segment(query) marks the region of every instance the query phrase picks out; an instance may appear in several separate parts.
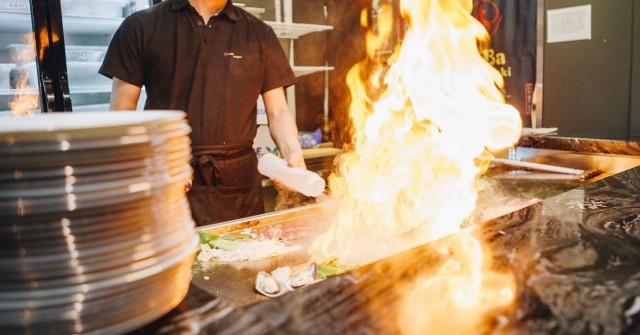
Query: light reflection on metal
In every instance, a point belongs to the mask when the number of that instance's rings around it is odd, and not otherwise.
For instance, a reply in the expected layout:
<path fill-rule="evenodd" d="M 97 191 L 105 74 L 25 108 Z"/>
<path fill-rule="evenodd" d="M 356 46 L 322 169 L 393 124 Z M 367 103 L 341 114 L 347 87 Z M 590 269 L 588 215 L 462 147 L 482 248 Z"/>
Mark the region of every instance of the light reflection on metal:
<path fill-rule="evenodd" d="M 60 0 L 30 0 L 33 27 L 35 42 L 34 44 L 36 53 L 36 68 L 39 74 L 38 78 L 41 97 L 41 109 L 42 113 L 53 112 L 71 111 L 71 100 L 69 91 L 64 44 L 61 9 Z"/>
<path fill-rule="evenodd" d="M 66 140 L 62 140 L 60 143 L 60 147 L 62 151 L 66 151 L 69 150 L 70 146 L 70 143 Z"/>
<path fill-rule="evenodd" d="M 76 196 L 72 193 L 71 193 L 67 195 L 67 209 L 70 211 L 74 211 L 77 207 L 76 200 Z"/>

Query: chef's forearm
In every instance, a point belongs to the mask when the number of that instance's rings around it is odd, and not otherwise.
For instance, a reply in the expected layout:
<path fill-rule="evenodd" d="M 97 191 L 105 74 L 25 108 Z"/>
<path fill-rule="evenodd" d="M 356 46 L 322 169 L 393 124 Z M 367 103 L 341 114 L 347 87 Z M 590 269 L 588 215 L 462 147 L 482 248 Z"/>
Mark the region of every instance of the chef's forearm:
<path fill-rule="evenodd" d="M 283 158 L 288 161 L 290 166 L 305 168 L 304 160 L 301 147 L 298 138 L 298 130 L 293 115 L 289 110 L 283 88 L 281 87 L 265 92 L 262 94 L 265 105 L 271 135 L 277 146 Z"/>
<path fill-rule="evenodd" d="M 293 116 L 288 110 L 277 114 L 269 120 L 269 130 L 283 158 L 289 162 L 293 161 L 294 164 L 298 167 L 305 167 L 301 147 L 298 138 L 298 131 Z"/>

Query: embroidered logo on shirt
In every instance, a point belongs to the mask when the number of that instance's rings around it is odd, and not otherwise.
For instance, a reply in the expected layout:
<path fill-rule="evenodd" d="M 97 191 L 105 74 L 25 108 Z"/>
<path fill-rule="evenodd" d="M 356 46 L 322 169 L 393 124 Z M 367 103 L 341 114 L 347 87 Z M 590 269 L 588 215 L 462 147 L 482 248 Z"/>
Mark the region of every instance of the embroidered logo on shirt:
<path fill-rule="evenodd" d="M 235 53 L 229 52 L 224 52 L 223 56 L 226 57 L 231 57 L 235 59 L 240 59 L 243 57 L 241 56 L 233 54 Z"/>

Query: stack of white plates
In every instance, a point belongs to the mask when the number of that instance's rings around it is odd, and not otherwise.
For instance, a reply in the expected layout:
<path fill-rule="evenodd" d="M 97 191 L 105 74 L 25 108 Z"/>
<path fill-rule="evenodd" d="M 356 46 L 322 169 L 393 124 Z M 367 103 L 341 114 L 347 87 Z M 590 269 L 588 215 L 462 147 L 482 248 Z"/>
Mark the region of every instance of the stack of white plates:
<path fill-rule="evenodd" d="M 33 116 L 0 116 L 0 333 L 77 333 L 81 332 L 122 333 L 133 330 L 161 316 L 177 305 L 185 296 L 192 276 L 191 267 L 198 240 L 185 195 L 185 187 L 191 177 L 189 129 L 182 112 L 158 111 L 154 112 L 118 112 L 38 114 Z"/>

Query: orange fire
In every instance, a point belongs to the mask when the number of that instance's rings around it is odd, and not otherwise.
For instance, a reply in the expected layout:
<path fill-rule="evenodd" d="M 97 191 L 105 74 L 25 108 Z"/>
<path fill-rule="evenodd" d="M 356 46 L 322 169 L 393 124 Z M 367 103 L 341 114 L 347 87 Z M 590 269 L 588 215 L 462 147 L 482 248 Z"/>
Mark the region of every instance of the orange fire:
<path fill-rule="evenodd" d="M 17 116 L 24 115 L 33 115 L 35 111 L 38 107 L 38 98 L 37 91 L 31 88 L 27 83 L 28 77 L 28 73 L 24 73 L 19 76 L 16 84 L 16 88 L 18 92 L 13 100 L 8 103 L 8 105 L 13 115 Z"/>
<path fill-rule="evenodd" d="M 13 115 L 32 115 L 39 108 L 38 93 L 37 88 L 33 88 L 28 85 L 29 73 L 27 72 L 20 72 L 16 80 L 15 89 L 18 91 L 13 100 L 9 101 L 8 105 Z M 27 48 L 18 50 L 18 54 L 14 55 L 13 57 L 17 64 L 22 65 L 33 60 L 34 56 L 33 54 L 34 50 L 33 48 Z M 27 34 L 24 39 L 26 44 L 33 45 L 35 44 L 33 34 Z M 47 41 L 45 44 L 38 52 L 38 56 L 42 57 L 45 48 L 49 46 Z M 42 39 L 47 36 L 41 36 Z M 46 42 L 48 39 L 44 39 Z M 58 40 L 56 35 L 56 40 Z"/>
<path fill-rule="evenodd" d="M 418 245 L 457 233 L 451 244 L 442 248 L 451 256 L 449 262 L 411 287 L 407 304 L 417 303 L 423 305 L 435 300 L 456 309 L 449 312 L 465 312 L 492 307 L 480 306 L 481 302 L 508 303 L 514 294 L 509 277 L 489 281 L 487 257 L 482 257 L 482 248 L 476 239 L 459 233 L 461 223 L 471 215 L 476 205 L 478 178 L 487 168 L 491 151 L 509 147 L 518 140 L 522 126 L 519 114 L 513 107 L 505 104 L 499 89 L 504 83 L 500 73 L 485 61 L 478 50 L 479 43 L 488 39 L 487 31 L 471 14 L 472 0 L 403 0 L 400 10 L 409 27 L 401 46 L 392 56 L 380 90 L 374 85 L 379 72 L 374 72 L 363 78 L 361 74 L 376 67 L 375 50 L 381 43 L 382 34 L 367 36 L 368 58 L 353 67 L 347 79 L 352 95 L 350 114 L 353 125 L 353 151 L 344 154 L 337 173 L 330 176 L 329 186 L 337 207 L 337 216 L 326 233 L 319 237 L 309 251 L 320 260 L 334 257 L 346 264 L 365 264 Z M 452 333 L 464 332 L 470 324 L 453 322 Z M 392 19 L 393 15 L 379 15 L 378 20 Z M 379 26 L 390 26 L 392 22 L 377 22 Z M 412 329 L 402 328 L 405 333 L 413 333 Z M 483 296 L 488 292 L 494 292 L 492 297 Z M 417 310 L 409 306 L 406 311 Z"/>
<path fill-rule="evenodd" d="M 479 241 L 464 231 L 440 241 L 433 242 L 448 259 L 444 264 L 425 273 L 414 283 L 406 287 L 397 287 L 402 297 L 398 317 L 398 325 L 403 334 L 424 334 L 427 329 L 429 334 L 476 334 L 495 333 L 496 329 L 503 325 L 505 317 L 501 315 L 513 299 L 516 291 L 513 276 L 491 270 L 491 254 L 481 246 Z"/>
<path fill-rule="evenodd" d="M 39 32 L 41 44 L 39 49 L 37 53 L 37 55 L 39 59 L 43 59 L 44 58 L 44 54 L 49 47 L 53 44 L 59 42 L 59 37 L 56 33 L 52 33 L 51 40 L 50 42 L 47 29 L 43 29 Z"/>

